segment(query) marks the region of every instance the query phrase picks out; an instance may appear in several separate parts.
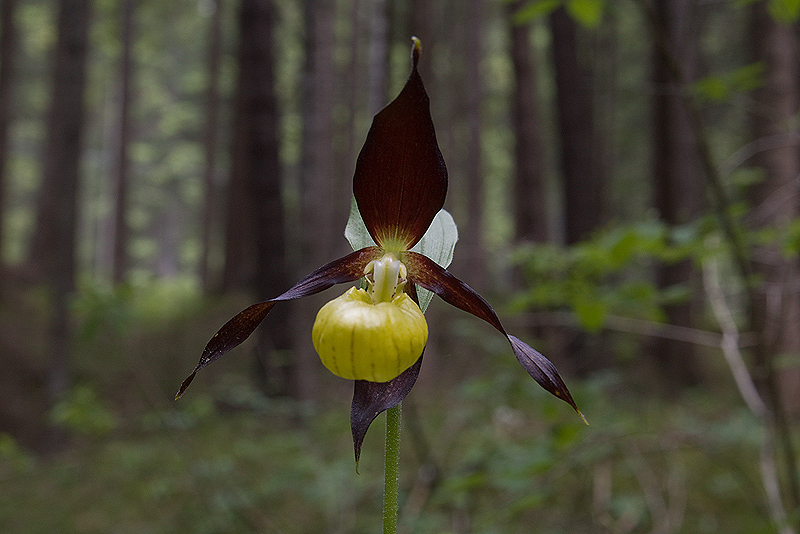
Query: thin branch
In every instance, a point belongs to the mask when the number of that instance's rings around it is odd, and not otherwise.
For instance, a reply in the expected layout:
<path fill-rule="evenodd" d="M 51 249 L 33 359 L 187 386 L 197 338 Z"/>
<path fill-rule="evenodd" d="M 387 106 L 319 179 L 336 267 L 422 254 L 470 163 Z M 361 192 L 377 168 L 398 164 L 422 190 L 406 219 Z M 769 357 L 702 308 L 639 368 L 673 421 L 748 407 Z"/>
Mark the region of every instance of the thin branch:
<path fill-rule="evenodd" d="M 718 332 L 642 319 L 612 315 L 605 317 L 603 328 L 607 330 L 634 334 L 643 336 L 681 341 L 701 346 L 716 348 L 720 347 L 723 336 Z M 525 327 L 538 326 L 579 326 L 579 322 L 575 313 L 568 311 L 548 311 L 522 314 L 505 321 L 513 325 L 515 320 Z M 755 334 L 744 332 L 739 335 L 739 346 L 746 347 L 754 345 L 757 341 Z"/>
<path fill-rule="evenodd" d="M 740 394 L 751 412 L 763 421 L 768 421 L 771 417 L 770 411 L 758 392 L 739 349 L 739 332 L 720 285 L 717 260 L 712 259 L 704 261 L 702 268 L 704 287 L 713 313 L 722 331 L 722 338 L 719 345 L 724 355 L 735 381 Z"/>
<path fill-rule="evenodd" d="M 716 259 L 711 259 L 703 262 L 703 280 L 706 293 L 713 313 L 723 332 L 721 347 L 742 398 L 752 413 L 758 417 L 762 424 L 763 436 L 760 449 L 760 466 L 762 481 L 771 518 L 774 524 L 778 526 L 780 534 L 794 534 L 794 530 L 787 524 L 787 516 L 782 499 L 775 456 L 775 427 L 772 420 L 772 413 L 762 399 L 757 390 L 740 351 L 738 343 L 739 333 L 719 281 L 719 271 Z"/>
<path fill-rule="evenodd" d="M 746 299 L 744 305 L 747 314 L 746 325 L 758 338 L 752 349 L 757 365 L 763 369 L 763 379 L 772 416 L 770 422 L 774 427 L 776 437 L 784 454 L 786 482 L 793 508 L 800 507 L 800 480 L 797 469 L 797 461 L 787 416 L 781 398 L 770 345 L 766 336 L 766 325 L 764 318 L 755 311 L 759 298 L 759 285 L 755 276 L 744 234 L 731 212 L 732 204 L 710 146 L 710 137 L 706 130 L 699 105 L 690 90 L 681 91 L 684 105 L 694 132 L 698 151 L 705 173 L 710 199 L 719 224 L 731 250 L 732 259 L 743 284 Z M 666 36 L 657 14 L 649 0 L 636 0 L 650 23 L 656 46 L 674 80 L 680 87 L 689 88 L 690 82 Z"/>

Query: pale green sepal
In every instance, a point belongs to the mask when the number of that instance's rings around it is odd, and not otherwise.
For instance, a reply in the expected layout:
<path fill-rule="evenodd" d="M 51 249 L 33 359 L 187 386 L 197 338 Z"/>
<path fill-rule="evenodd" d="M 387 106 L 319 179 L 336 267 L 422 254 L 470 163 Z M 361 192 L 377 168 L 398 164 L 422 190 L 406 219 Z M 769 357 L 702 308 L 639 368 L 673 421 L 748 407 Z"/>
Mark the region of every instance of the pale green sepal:
<path fill-rule="evenodd" d="M 437 214 L 422 239 L 411 249 L 415 252 L 425 255 L 444 268 L 448 267 L 453 259 L 454 250 L 458 237 L 458 230 L 453 218 L 446 210 L 442 209 Z M 417 290 L 420 309 L 425 312 L 434 294 L 426 289 L 418 287 Z"/>
<path fill-rule="evenodd" d="M 453 218 L 446 210 L 441 209 L 434 218 L 430 226 L 422 238 L 411 250 L 427 256 L 443 268 L 447 268 L 452 261 L 455 247 L 458 237 L 458 230 Z"/>
<path fill-rule="evenodd" d="M 369 233 L 365 225 L 358 209 L 354 195 L 351 200 L 350 214 L 345 229 L 344 234 L 354 251 L 371 246 L 377 246 Z"/>
<path fill-rule="evenodd" d="M 422 239 L 411 249 L 428 257 L 442 267 L 447 268 L 452 261 L 455 245 L 458 239 L 458 232 L 457 227 L 452 217 L 446 210 L 442 209 L 437 214 Z M 365 247 L 376 245 L 369 233 L 358 210 L 356 202 L 352 197 L 350 214 L 345 230 L 345 236 L 353 249 L 358 250 Z M 420 308 L 424 313 L 432 298 L 433 294 L 425 289 L 417 288 Z"/>

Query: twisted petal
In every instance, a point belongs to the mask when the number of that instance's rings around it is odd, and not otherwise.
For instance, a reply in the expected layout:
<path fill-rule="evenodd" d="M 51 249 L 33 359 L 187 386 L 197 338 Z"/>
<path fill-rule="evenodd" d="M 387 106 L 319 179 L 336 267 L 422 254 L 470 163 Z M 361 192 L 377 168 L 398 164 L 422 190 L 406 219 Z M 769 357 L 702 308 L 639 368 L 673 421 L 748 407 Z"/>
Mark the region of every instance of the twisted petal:
<path fill-rule="evenodd" d="M 296 299 L 315 294 L 331 287 L 336 284 L 352 282 L 362 277 L 367 264 L 380 256 L 381 252 L 377 247 L 366 247 L 324 265 L 301 280 L 287 291 L 275 298 L 252 305 L 229 320 L 211 339 L 206 346 L 196 367 L 182 384 L 175 399 L 181 396 L 194 378 L 197 372 L 216 360 L 246 340 L 269 313 L 276 302 Z"/>
<path fill-rule="evenodd" d="M 353 182 L 353 193 L 366 226 L 375 243 L 390 250 L 402 250 L 410 248 L 419 241 L 444 203 L 447 189 L 447 170 L 438 146 L 429 107 L 429 100 L 417 68 L 420 51 L 419 41 L 415 39 L 412 51 L 412 71 L 403 89 L 397 97 L 373 118 L 373 122 L 357 161 Z"/>
<path fill-rule="evenodd" d="M 547 391 L 568 403 L 583 417 L 566 386 L 554 365 L 540 353 L 522 341 L 506 332 L 493 308 L 476 292 L 466 284 L 425 256 L 411 251 L 403 252 L 402 260 L 408 268 L 409 281 L 431 291 L 453 306 L 468 312 L 485 321 L 507 337 L 516 357 L 532 378 Z"/>

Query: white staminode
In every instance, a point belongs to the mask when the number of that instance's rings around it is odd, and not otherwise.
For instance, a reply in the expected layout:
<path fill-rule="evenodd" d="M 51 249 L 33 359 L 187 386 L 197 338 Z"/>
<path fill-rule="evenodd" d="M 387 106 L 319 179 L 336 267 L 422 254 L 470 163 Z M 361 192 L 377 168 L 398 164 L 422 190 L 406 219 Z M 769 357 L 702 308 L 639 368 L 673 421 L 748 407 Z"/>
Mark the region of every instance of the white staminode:
<path fill-rule="evenodd" d="M 369 286 L 369 292 L 374 304 L 382 302 L 391 302 L 394 297 L 401 292 L 406 282 L 407 276 L 407 270 L 404 264 L 391 253 L 387 253 L 381 259 L 372 261 L 365 267 L 365 273 Z"/>

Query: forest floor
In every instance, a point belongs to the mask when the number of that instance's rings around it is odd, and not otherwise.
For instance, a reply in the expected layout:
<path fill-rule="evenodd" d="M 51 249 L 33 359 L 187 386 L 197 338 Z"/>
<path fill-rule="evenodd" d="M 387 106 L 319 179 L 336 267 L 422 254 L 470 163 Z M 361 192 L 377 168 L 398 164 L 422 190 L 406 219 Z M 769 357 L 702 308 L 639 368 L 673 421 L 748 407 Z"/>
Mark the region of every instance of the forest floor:
<path fill-rule="evenodd" d="M 349 426 L 350 384 L 322 373 L 316 402 L 263 398 L 250 384 L 247 358 L 233 356 L 213 372 L 205 371 L 178 403 L 171 399 L 209 335 L 248 300 L 242 296 L 210 302 L 175 284 L 142 293 L 137 290 L 84 291 L 76 305 L 78 340 L 70 397 L 49 414 L 72 431 L 68 447 L 58 453 L 37 453 L 34 446 L 43 429 L 30 421 L 44 421 L 44 404 L 36 398 L 43 390 L 47 361 L 29 355 L 42 353 L 42 295 L 28 291 L 0 309 L 6 365 L 0 376 L 0 424 L 0 533 L 239 533 L 376 532 L 381 521 L 383 416 L 370 428 L 356 472 Z M 637 533 L 772 532 L 758 468 L 762 428 L 736 398 L 729 378 L 666 399 L 647 394 L 650 387 L 631 363 L 578 380 L 566 377 L 574 396 L 591 424 L 587 426 L 567 406 L 538 388 L 500 343 L 492 341 L 471 349 L 485 361 L 453 376 L 459 354 L 433 354 L 443 361 L 424 368 L 418 385 L 404 404 L 400 528 L 408 533 Z"/>

